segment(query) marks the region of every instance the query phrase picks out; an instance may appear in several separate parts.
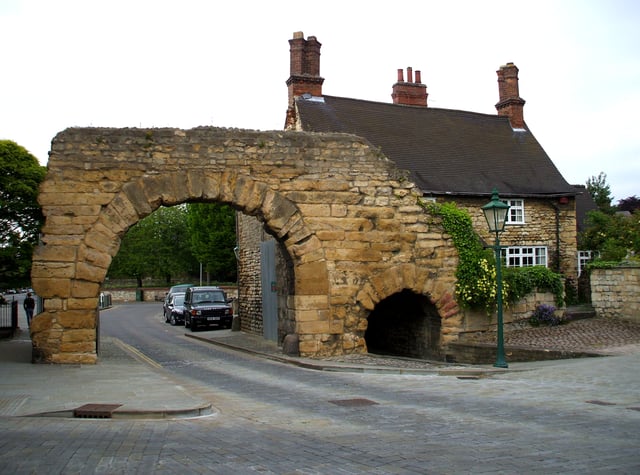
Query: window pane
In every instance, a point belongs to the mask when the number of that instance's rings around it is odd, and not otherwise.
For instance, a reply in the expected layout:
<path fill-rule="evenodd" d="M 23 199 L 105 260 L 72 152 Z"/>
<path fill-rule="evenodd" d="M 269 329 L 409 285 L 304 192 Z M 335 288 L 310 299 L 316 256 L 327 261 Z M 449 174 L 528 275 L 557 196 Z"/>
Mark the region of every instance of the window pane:
<path fill-rule="evenodd" d="M 523 200 L 507 200 L 507 203 L 510 205 L 507 222 L 513 224 L 524 224 L 524 204 Z"/>
<path fill-rule="evenodd" d="M 543 246 L 522 247 L 519 246 L 515 247 L 502 248 L 502 254 L 506 259 L 506 263 L 508 267 L 521 267 L 539 265 L 547 267 L 547 248 Z"/>

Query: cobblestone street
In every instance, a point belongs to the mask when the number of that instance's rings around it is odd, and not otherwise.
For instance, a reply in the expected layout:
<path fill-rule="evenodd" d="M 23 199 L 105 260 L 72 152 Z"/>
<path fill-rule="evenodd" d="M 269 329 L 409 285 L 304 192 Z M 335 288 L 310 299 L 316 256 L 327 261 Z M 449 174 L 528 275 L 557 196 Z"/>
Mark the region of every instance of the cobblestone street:
<path fill-rule="evenodd" d="M 570 322 L 562 325 L 552 326 L 528 327 L 520 329 L 505 331 L 504 338 L 505 345 L 529 348 L 599 353 L 604 354 L 616 354 L 626 346 L 640 344 L 640 324 L 633 322 L 608 318 L 599 318 L 595 317 Z M 476 342 L 493 343 L 497 340 L 495 333 L 488 333 L 471 340 Z"/>
<path fill-rule="evenodd" d="M 591 318 L 552 328 L 532 328 L 509 333 L 544 346 L 551 336 L 575 348 L 599 349 L 614 356 L 514 363 L 508 370 L 368 355 L 312 360 L 314 367 L 286 363 L 309 363 L 309 359 L 281 358 L 273 362 L 277 348 L 244 333 L 227 330 L 190 333 L 161 321 L 154 306 L 130 304 L 104 312 L 101 360 L 97 365 L 31 365 L 29 339 L 19 339 L 0 343 L 0 446 L 3 450 L 0 472 L 22 474 L 58 473 L 71 474 L 250 474 L 277 475 L 404 474 L 408 475 L 473 473 L 496 474 L 639 474 L 640 412 L 640 343 L 638 325 Z M 124 413 L 113 419 L 75 419 L 68 410 L 88 403 L 123 404 Z M 210 407 L 204 415 L 189 415 L 191 407 Z M 591 339 L 599 334 L 608 346 Z M 181 417 L 173 409 L 183 409 Z"/>
<path fill-rule="evenodd" d="M 618 355 L 636 352 L 640 354 L 640 323 L 603 318 L 587 318 L 552 327 L 535 327 L 527 326 L 523 328 L 505 331 L 504 336 L 505 346 L 510 347 L 553 350 L 601 355 Z M 322 358 L 322 361 L 338 363 L 413 369 L 435 370 L 446 367 L 451 369 L 452 365 L 430 361 L 369 354 L 353 354 L 340 356 Z M 469 342 L 491 344 L 496 344 L 496 332 L 488 332 L 468 338 Z"/>

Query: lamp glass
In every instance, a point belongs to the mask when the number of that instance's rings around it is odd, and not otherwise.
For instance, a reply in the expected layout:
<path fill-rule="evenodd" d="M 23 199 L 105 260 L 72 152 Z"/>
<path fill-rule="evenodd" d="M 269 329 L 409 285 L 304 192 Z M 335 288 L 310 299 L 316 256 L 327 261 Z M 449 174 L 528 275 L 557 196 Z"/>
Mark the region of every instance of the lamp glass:
<path fill-rule="evenodd" d="M 505 227 L 507 214 L 509 209 L 509 205 L 500 200 L 497 189 L 494 188 L 491 201 L 482 207 L 482 210 L 489 227 L 490 231 L 495 233 L 499 232 L 503 232 Z"/>

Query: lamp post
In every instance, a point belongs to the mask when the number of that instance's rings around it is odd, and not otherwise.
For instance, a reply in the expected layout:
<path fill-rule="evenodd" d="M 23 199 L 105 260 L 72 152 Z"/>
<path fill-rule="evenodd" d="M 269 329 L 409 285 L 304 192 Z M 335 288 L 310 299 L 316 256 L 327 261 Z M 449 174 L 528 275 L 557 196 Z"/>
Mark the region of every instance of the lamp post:
<path fill-rule="evenodd" d="M 491 201 L 482 207 L 483 212 L 488 224 L 490 232 L 495 233 L 495 243 L 494 247 L 496 264 L 496 274 L 497 288 L 496 292 L 497 310 L 497 353 L 495 367 L 508 368 L 508 365 L 505 359 L 503 330 L 502 297 L 501 249 L 499 238 L 499 234 L 504 231 L 509 205 L 500 200 L 497 189 L 493 188 Z"/>

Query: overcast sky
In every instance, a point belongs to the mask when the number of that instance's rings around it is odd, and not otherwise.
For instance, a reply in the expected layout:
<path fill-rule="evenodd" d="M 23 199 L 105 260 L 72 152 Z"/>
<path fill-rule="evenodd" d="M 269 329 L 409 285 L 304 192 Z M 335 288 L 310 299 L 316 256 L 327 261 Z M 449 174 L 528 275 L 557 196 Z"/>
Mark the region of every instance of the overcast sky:
<path fill-rule="evenodd" d="M 633 0 L 553 0 L 517 1 L 467 0 L 376 2 L 368 0 L 265 1 L 155 0 L 0 0 L 0 45 L 3 65 L 0 74 L 0 139 L 10 139 L 24 146 L 45 165 L 53 136 L 71 126 L 122 127 L 168 127 L 189 128 L 204 125 L 278 131 L 284 127 L 289 69 L 289 40 L 297 30 L 322 42 L 321 67 L 324 94 L 391 103 L 391 89 L 397 78 L 397 68 L 420 70 L 429 95 L 429 106 L 494 114 L 498 95 L 496 69 L 510 61 L 520 68 L 520 96 L 525 99 L 524 120 L 566 179 L 573 184 L 585 184 L 588 179 L 604 171 L 615 201 L 640 193 L 640 2 Z"/>

